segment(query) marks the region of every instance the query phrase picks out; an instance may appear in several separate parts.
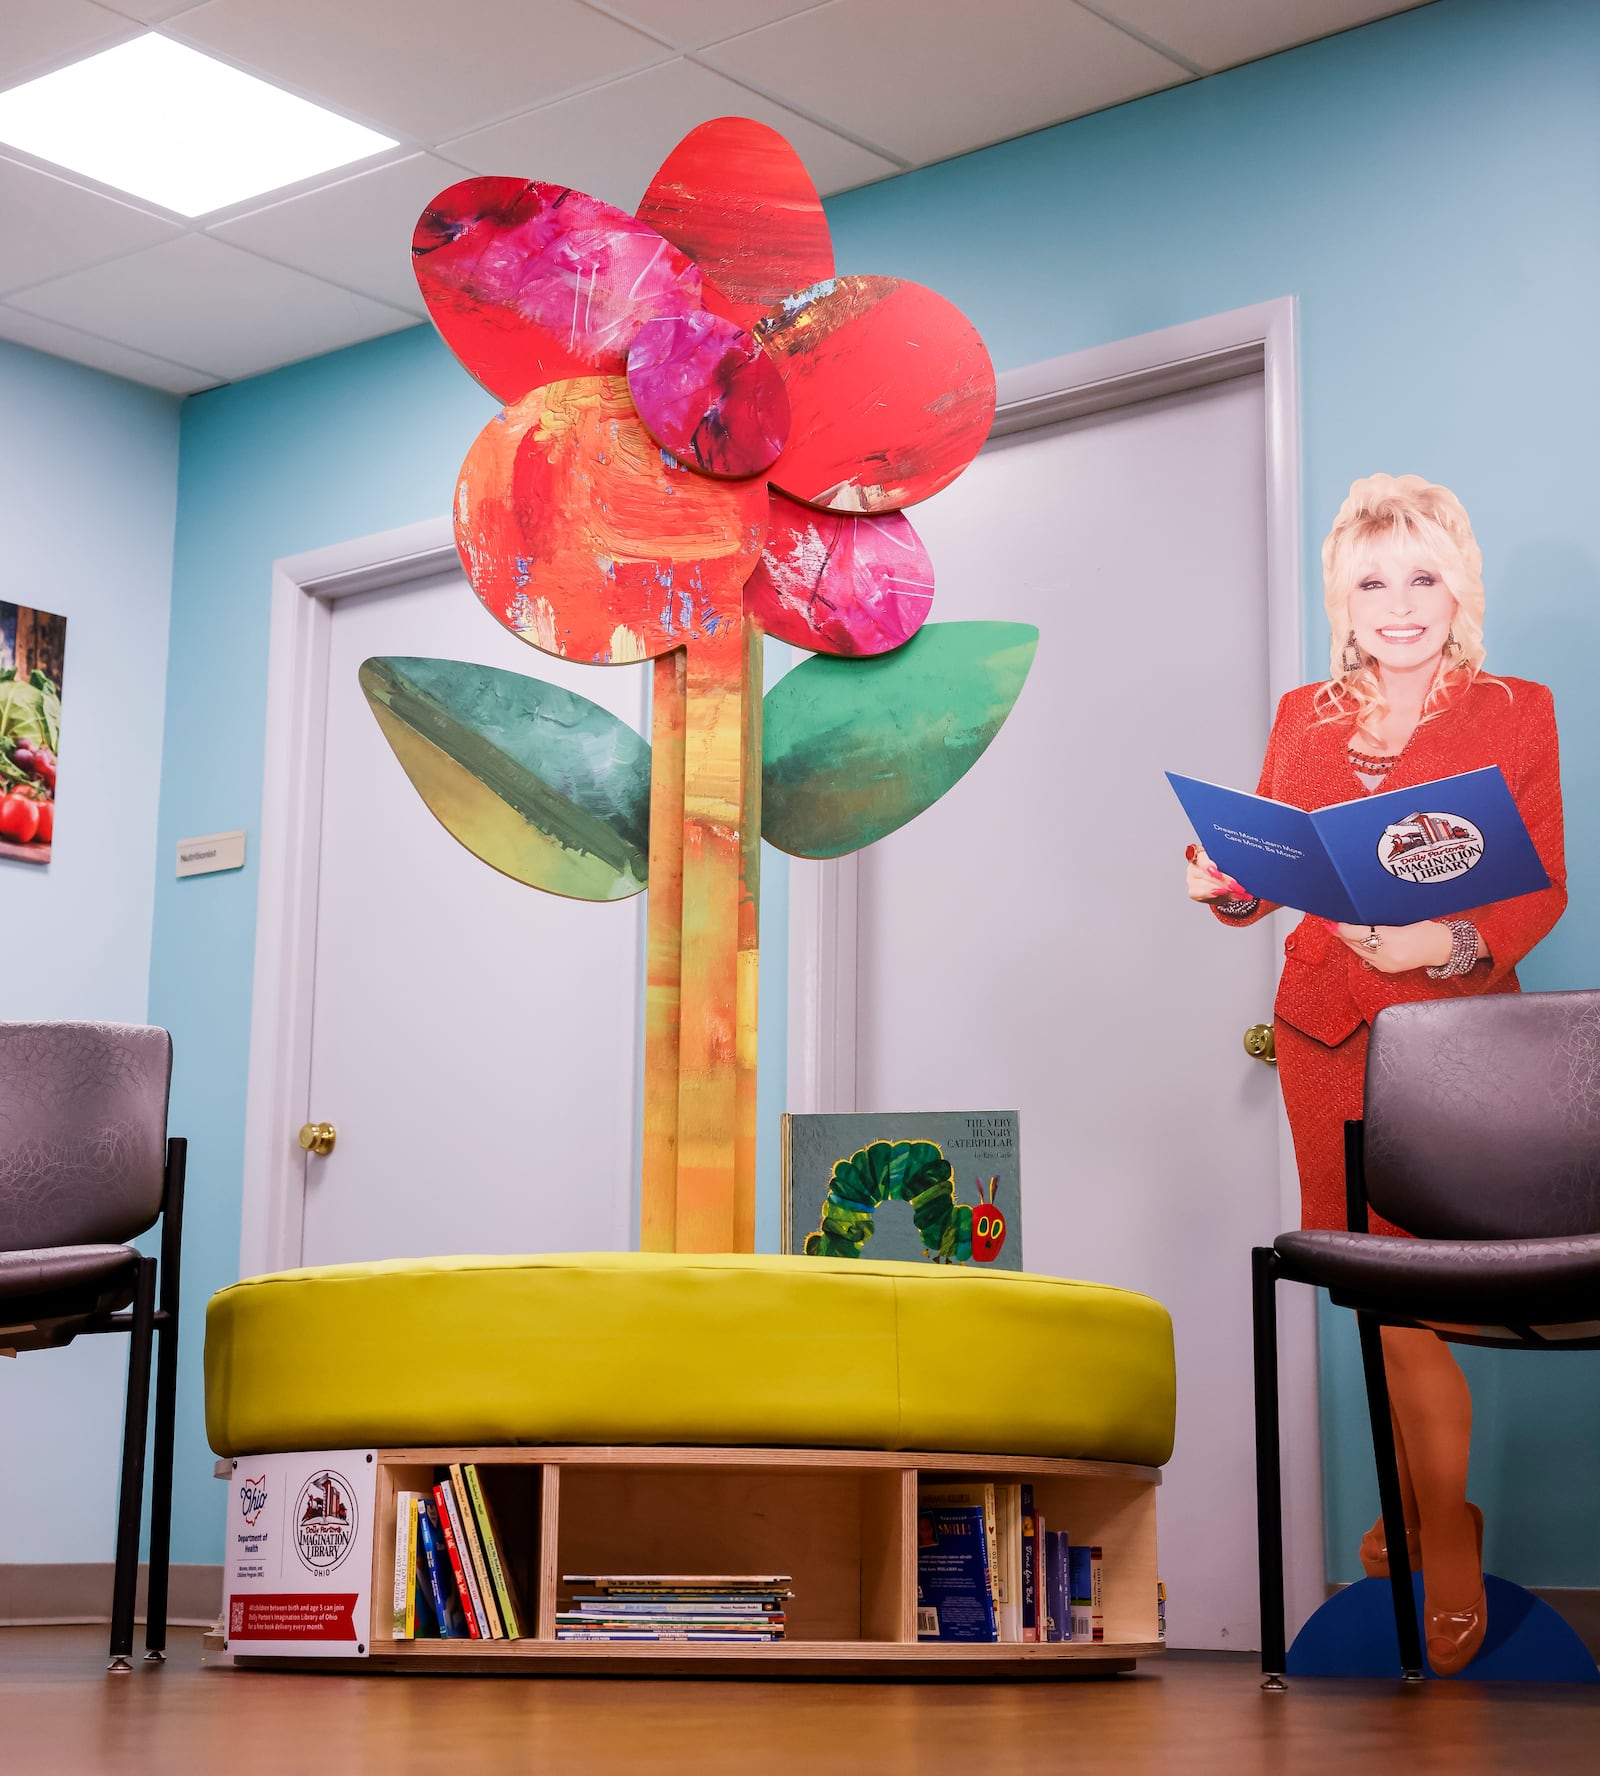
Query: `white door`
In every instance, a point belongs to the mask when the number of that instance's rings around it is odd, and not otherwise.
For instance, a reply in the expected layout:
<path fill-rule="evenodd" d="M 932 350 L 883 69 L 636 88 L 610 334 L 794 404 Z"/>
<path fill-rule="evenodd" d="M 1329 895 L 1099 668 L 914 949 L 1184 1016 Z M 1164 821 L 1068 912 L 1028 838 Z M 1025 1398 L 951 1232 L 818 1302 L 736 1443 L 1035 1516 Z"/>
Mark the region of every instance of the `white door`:
<path fill-rule="evenodd" d="M 457 573 L 433 580 L 337 599 L 331 613 L 316 922 L 309 1114 L 337 1128 L 334 1152 L 306 1160 L 302 1260 L 306 1265 L 427 1254 L 627 1249 L 632 1243 L 642 899 L 605 905 L 564 900 L 507 879 L 469 853 L 428 812 L 383 739 L 357 682 L 359 664 L 370 655 L 427 655 L 477 661 L 563 684 L 643 731 L 647 667 L 583 668 L 539 653 L 499 629 Z"/>
<path fill-rule="evenodd" d="M 978 766 L 926 815 L 859 856 L 856 1104 L 863 1109 L 1016 1106 L 1021 1116 L 1025 1268 L 1144 1290 L 1169 1306 L 1179 1362 L 1177 1448 L 1160 1497 L 1161 1562 L 1173 1645 L 1257 1647 L 1249 1251 L 1279 1232 L 1279 1099 L 1273 1072 L 1243 1052 L 1243 1030 L 1270 1015 L 1277 967 L 1271 925 L 1227 932 L 1183 897 L 1183 849 L 1191 837 L 1164 769 L 1253 788 L 1270 724 L 1266 606 L 1263 385 L 1256 376 L 995 443 L 956 484 L 912 514 L 936 567 L 935 620 L 991 617 L 1031 621 L 1042 631 L 1035 666 L 1014 713 Z M 1029 1351 L 990 1354 L 1025 1366 Z"/>

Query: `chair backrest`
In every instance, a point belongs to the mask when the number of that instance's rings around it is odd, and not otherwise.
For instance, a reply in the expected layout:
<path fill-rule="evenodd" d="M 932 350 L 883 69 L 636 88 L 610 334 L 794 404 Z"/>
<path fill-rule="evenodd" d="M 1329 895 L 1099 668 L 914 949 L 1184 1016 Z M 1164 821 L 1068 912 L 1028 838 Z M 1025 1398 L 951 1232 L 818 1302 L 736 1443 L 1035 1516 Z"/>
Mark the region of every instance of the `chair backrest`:
<path fill-rule="evenodd" d="M 1420 1237 L 1481 1239 L 1573 1236 L 1600 1232 L 1600 991 L 1489 995 L 1384 1008 L 1373 1023 L 1365 1076 L 1365 1177 L 1369 1202 L 1378 1213 Z"/>
<path fill-rule="evenodd" d="M 155 1027 L 86 1023 L 0 1023 L 0 1250 L 123 1242 L 151 1227 L 161 1210 L 172 1046 L 169 1032 Z"/>

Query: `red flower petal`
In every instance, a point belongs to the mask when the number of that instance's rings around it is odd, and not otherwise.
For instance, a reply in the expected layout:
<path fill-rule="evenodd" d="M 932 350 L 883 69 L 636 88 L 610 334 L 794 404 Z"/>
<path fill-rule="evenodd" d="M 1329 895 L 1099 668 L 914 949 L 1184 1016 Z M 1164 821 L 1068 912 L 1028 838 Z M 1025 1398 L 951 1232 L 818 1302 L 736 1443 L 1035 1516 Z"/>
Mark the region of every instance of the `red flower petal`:
<path fill-rule="evenodd" d="M 640 423 L 621 377 L 597 377 L 543 386 L 490 421 L 468 452 L 457 487 L 455 520 L 458 548 L 476 594 L 498 621 L 535 647 L 559 656 L 602 665 L 641 660 L 722 632 L 741 617 L 741 587 L 761 549 L 768 497 L 761 481 L 718 481 L 690 471 L 663 454 Z"/>
<path fill-rule="evenodd" d="M 781 377 L 752 335 L 725 318 L 703 310 L 692 315 L 663 317 L 647 322 L 635 337 L 627 362 L 628 383 L 638 414 L 654 439 L 686 464 L 716 476 L 745 477 L 761 473 L 777 459 L 789 432 L 789 404 Z"/>
<path fill-rule="evenodd" d="M 817 511 L 773 493 L 766 549 L 745 587 L 745 607 L 771 636 L 800 647 L 836 655 L 863 656 L 887 652 L 909 639 L 927 618 L 933 598 L 933 571 L 926 550 L 907 519 L 899 513 L 860 517 Z"/>
<path fill-rule="evenodd" d="M 790 293 L 832 277 L 834 264 L 830 233 L 815 186 L 794 149 L 777 131 L 748 118 L 726 117 L 707 122 L 689 133 L 668 156 L 639 205 L 639 217 L 693 258 L 714 288 L 705 291 L 706 306 L 747 327 Z"/>
<path fill-rule="evenodd" d="M 784 376 L 792 407 L 792 441 L 772 473 L 773 484 L 805 503 L 838 511 L 884 513 L 927 498 L 954 479 L 981 449 L 992 423 L 996 398 L 993 366 L 976 328 L 952 304 L 926 287 L 885 277 L 847 276 L 821 283 L 774 308 L 755 331 Z"/>
<path fill-rule="evenodd" d="M 569 377 L 623 372 L 629 347 L 641 323 L 656 316 L 693 311 L 701 306 L 700 270 L 651 228 L 609 204 L 564 187 L 504 177 L 480 177 L 458 183 L 436 197 L 416 225 L 412 261 L 429 314 L 454 353 L 471 374 L 503 402 L 512 403 L 534 389 Z"/>

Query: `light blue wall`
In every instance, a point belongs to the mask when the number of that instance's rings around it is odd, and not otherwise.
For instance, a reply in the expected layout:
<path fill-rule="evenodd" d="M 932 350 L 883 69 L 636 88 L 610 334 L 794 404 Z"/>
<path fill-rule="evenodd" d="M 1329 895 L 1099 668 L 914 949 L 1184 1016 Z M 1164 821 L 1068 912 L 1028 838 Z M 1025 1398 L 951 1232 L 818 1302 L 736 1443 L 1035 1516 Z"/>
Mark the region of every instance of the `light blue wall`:
<path fill-rule="evenodd" d="M 139 1023 L 146 1021 L 180 406 L 174 398 L 0 342 L 0 600 L 47 609 L 67 616 L 58 819 L 49 866 L 0 861 L 0 1019 L 87 1019 Z M 0 1563 L 111 1559 L 127 1343 L 98 1337 L 0 1366 Z"/>
<path fill-rule="evenodd" d="M 1462 494 L 1485 546 L 1493 665 L 1555 686 L 1565 746 L 1573 907 L 1526 973 L 1530 985 L 1580 984 L 1600 978 L 1600 814 L 1595 800 L 1600 704 L 1587 690 L 1600 650 L 1599 564 L 1585 528 L 1597 471 L 1591 432 L 1600 378 L 1589 335 L 1598 272 L 1596 200 L 1600 158 L 1600 10 L 1582 0 L 1441 0 L 1440 4 L 1228 74 L 838 199 L 831 204 L 842 268 L 905 274 L 940 288 L 972 314 L 1004 368 L 1292 292 L 1302 299 L 1309 630 L 1318 633 L 1314 545 L 1352 477 L 1379 467 L 1428 473 Z M 161 839 L 257 822 L 261 778 L 269 563 L 274 557 L 438 514 L 487 404 L 428 333 L 416 331 L 190 400 L 185 407 Z M 256 877 L 253 864 L 237 877 L 158 882 L 150 1012 L 179 1038 L 174 1124 L 195 1139 L 187 1298 L 193 1307 L 235 1274 Z M 1600 1584 L 1600 1555 L 1586 1503 L 1600 1462 L 1600 1362 L 1574 1356 L 1481 1363 L 1479 1496 L 1491 1510 L 1491 1561 L 1528 1582 Z M 1350 1366 L 1335 1341 L 1328 1372 L 1334 1575 L 1349 1576 L 1348 1550 L 1369 1516 L 1360 1433 L 1350 1430 Z M 220 1505 L 200 1431 L 196 1338 L 186 1358 L 177 1551 L 182 1560 L 217 1558 Z M 781 943 L 765 945 L 764 1010 L 780 1008 Z M 769 1107 L 781 1089 L 781 1064 L 763 1060 Z"/>

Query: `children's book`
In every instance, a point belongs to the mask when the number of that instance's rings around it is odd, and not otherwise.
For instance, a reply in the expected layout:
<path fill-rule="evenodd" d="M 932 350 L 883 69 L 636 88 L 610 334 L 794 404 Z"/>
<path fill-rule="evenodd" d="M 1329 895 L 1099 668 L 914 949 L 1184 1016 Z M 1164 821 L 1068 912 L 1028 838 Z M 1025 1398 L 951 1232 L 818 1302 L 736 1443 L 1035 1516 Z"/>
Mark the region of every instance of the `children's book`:
<path fill-rule="evenodd" d="M 1009 1596 L 1002 1596 L 1001 1566 L 996 1486 L 990 1482 L 925 1484 L 919 1487 L 918 1500 L 919 1510 L 925 1507 L 954 1508 L 975 1508 L 981 1511 L 985 1530 L 986 1552 L 992 1599 L 998 1614 L 1001 1604 L 1009 1601 Z"/>
<path fill-rule="evenodd" d="M 1016 1111 L 833 1113 L 783 1116 L 781 1126 L 781 1228 L 784 1251 L 798 1254 L 964 1264 L 1016 1271 L 1023 1267 L 1018 1118 Z"/>
<path fill-rule="evenodd" d="M 1080 1546 L 1065 1549 L 1072 1631 L 1071 1639 L 1104 1642 L 1104 1621 L 1102 1595 L 1102 1552 L 1099 1546 Z"/>
<path fill-rule="evenodd" d="M 468 1463 L 462 1466 L 473 1508 L 506 1637 L 517 1640 L 523 1633 L 521 1604 L 504 1552 L 505 1546 L 491 1502 L 476 1464 Z"/>
<path fill-rule="evenodd" d="M 402 1490 L 396 1493 L 396 1525 L 394 1551 L 392 1634 L 395 1639 L 415 1638 L 416 1536 L 416 1495 L 414 1491 Z"/>
<path fill-rule="evenodd" d="M 976 1507 L 918 1508 L 918 1570 L 917 1628 L 919 1641 L 994 1642 L 998 1637 L 982 1508 Z"/>
<path fill-rule="evenodd" d="M 1031 1643 L 1039 1641 L 1037 1534 L 1037 1525 L 1032 1486 L 1025 1483 L 1021 1487 L 1021 1640 Z"/>
<path fill-rule="evenodd" d="M 1067 1641 L 1077 1638 L 1073 1630 L 1068 1582 L 1069 1554 L 1067 1531 L 1049 1531 L 1047 1536 L 1048 1556 L 1047 1590 L 1049 1627 L 1048 1638 L 1052 1641 Z"/>
<path fill-rule="evenodd" d="M 467 1626 L 457 1597 L 436 1505 L 431 1496 L 419 1495 L 418 1541 L 440 1638 L 469 1638 Z"/>
<path fill-rule="evenodd" d="M 1501 771 L 1492 766 L 1407 788 L 1375 793 L 1307 812 L 1267 798 L 1167 773 L 1203 847 L 1217 867 L 1252 895 L 1325 919 L 1364 925 L 1403 925 L 1432 920 L 1543 889 L 1550 883 Z"/>
<path fill-rule="evenodd" d="M 448 1478 L 433 1485 L 433 1495 L 457 1594 L 470 1638 L 489 1638 L 486 1624 L 481 1615 L 482 1606 L 470 1567 L 470 1557 L 465 1547 Z"/>

